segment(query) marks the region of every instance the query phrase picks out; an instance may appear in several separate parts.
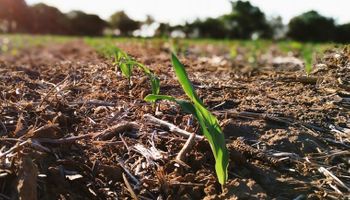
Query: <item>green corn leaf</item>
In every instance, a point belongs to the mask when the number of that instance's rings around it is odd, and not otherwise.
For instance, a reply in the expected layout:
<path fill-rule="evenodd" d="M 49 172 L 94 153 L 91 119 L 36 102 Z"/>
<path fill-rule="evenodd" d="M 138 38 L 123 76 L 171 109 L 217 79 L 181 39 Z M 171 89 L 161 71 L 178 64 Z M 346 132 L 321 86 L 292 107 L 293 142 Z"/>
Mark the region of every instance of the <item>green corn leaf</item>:
<path fill-rule="evenodd" d="M 133 65 L 129 63 L 130 58 L 129 57 L 127 54 L 118 48 L 116 47 L 113 48 L 114 54 L 114 60 L 115 58 L 114 64 L 119 67 L 123 75 L 124 76 L 129 79 L 130 79 L 131 75 L 132 75 L 132 71 Z"/>
<path fill-rule="evenodd" d="M 122 72 L 123 76 L 124 76 L 129 79 L 129 83 L 132 75 L 133 66 L 134 67 L 138 67 L 149 77 L 151 84 L 152 95 L 153 94 L 159 94 L 160 88 L 160 82 L 159 78 L 154 75 L 148 67 L 138 62 L 130 57 L 124 52 L 120 49 L 116 47 L 112 50 L 114 50 L 114 64 L 119 67 Z"/>
<path fill-rule="evenodd" d="M 143 70 L 145 74 L 150 75 L 148 74 L 152 74 L 151 70 L 149 68 L 142 64 L 138 62 L 134 61 L 134 65 L 138 66 L 138 67 L 142 69 L 140 70 Z"/>
<path fill-rule="evenodd" d="M 158 100 L 162 100 L 175 101 L 175 98 L 171 96 L 165 95 L 158 95 L 150 94 L 148 95 L 143 99 L 148 102 L 153 102 Z"/>
<path fill-rule="evenodd" d="M 158 77 L 153 74 L 149 68 L 144 65 L 140 63 L 135 61 L 131 61 L 130 63 L 134 65 L 139 67 L 142 71 L 143 70 L 146 75 L 148 75 L 149 79 L 150 79 L 151 85 L 152 94 L 159 94 L 160 88 L 160 81 Z"/>
<path fill-rule="evenodd" d="M 313 60 L 312 56 L 312 52 L 306 52 L 308 53 L 304 53 L 305 65 L 305 71 L 308 77 L 311 74 L 313 66 L 312 68 L 312 60 Z"/>
<path fill-rule="evenodd" d="M 188 77 L 184 67 L 182 64 L 174 54 L 172 54 L 172 62 L 175 72 L 182 87 L 186 94 L 191 100 L 193 102 L 196 114 L 195 115 L 201 126 L 203 134 L 204 134 L 210 144 L 212 150 L 216 161 L 215 167 L 219 182 L 223 185 L 227 181 L 228 154 L 227 147 L 226 149 L 225 139 L 220 127 L 219 123 L 216 117 L 209 112 L 205 107 L 203 103 L 197 95 Z"/>
<path fill-rule="evenodd" d="M 159 94 L 160 90 L 160 81 L 158 77 L 152 74 L 150 75 L 149 76 L 151 82 L 151 86 L 152 94 L 157 94 L 155 95 Z"/>
<path fill-rule="evenodd" d="M 114 48 L 110 51 L 113 51 L 114 60 L 114 64 L 118 65 L 121 64 L 122 61 L 125 60 L 129 60 L 129 58 L 127 54 L 120 49 L 116 47 L 112 47 Z"/>
<path fill-rule="evenodd" d="M 125 52 L 120 49 L 116 47 L 114 47 L 115 54 L 118 61 L 119 61 L 124 58 L 124 59 L 128 60 L 129 58 L 128 56 Z"/>
<path fill-rule="evenodd" d="M 150 102 L 154 102 L 158 100 L 166 100 L 170 101 L 175 102 L 180 105 L 181 108 L 185 113 L 192 114 L 195 116 L 196 116 L 196 111 L 194 107 L 190 102 L 183 100 L 174 98 L 174 97 L 166 95 L 160 95 L 148 94 L 144 99 L 145 101 Z"/>
<path fill-rule="evenodd" d="M 218 178 L 220 184 L 225 184 L 228 177 L 227 173 L 228 161 L 228 153 L 225 142 L 225 139 L 218 122 L 217 118 L 204 108 L 199 106 L 195 106 L 196 110 L 196 117 L 201 127 L 202 132 L 207 139 L 210 144 L 216 161 L 215 166 L 216 171 Z"/>
<path fill-rule="evenodd" d="M 201 127 L 203 133 L 211 145 L 212 149 L 216 149 L 215 154 L 216 163 L 215 166 L 216 172 L 220 183 L 223 184 L 227 181 L 228 153 L 226 149 L 225 142 L 223 137 L 214 137 L 218 135 L 222 135 L 217 119 L 210 113 L 203 114 L 203 111 L 196 107 L 191 103 L 187 101 L 173 98 L 175 97 L 164 95 L 155 95 L 151 94 L 146 96 L 144 100 L 150 102 L 154 102 L 158 100 L 166 100 L 175 102 L 180 105 L 181 109 L 185 112 L 194 115 L 198 121 Z M 217 124 L 214 126 L 210 125 L 212 124 Z M 224 147 L 221 146 L 224 145 Z"/>
<path fill-rule="evenodd" d="M 132 65 L 131 65 L 127 63 L 123 63 L 123 62 L 119 64 L 119 66 L 122 72 L 123 76 L 124 76 L 129 79 L 130 79 L 130 78 L 132 74 Z"/>
<path fill-rule="evenodd" d="M 203 104 L 202 102 L 196 94 L 192 85 L 188 77 L 184 67 L 182 64 L 175 55 L 176 54 L 172 54 L 172 64 L 174 68 L 177 78 L 186 94 L 194 103 L 197 102 Z"/>

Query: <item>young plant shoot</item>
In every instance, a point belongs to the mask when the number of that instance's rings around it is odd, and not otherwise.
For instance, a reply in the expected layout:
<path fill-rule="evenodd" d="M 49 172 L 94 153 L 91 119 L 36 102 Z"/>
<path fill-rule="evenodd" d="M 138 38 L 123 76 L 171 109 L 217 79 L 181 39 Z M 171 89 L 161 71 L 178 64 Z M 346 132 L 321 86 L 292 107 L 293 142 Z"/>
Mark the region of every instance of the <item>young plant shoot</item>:
<path fill-rule="evenodd" d="M 130 57 L 124 52 L 118 48 L 115 48 L 115 56 L 114 54 L 115 63 L 114 61 L 115 66 L 119 66 L 120 69 L 124 77 L 126 77 L 129 81 L 129 86 L 131 85 L 131 81 L 132 71 L 134 67 L 137 67 L 143 71 L 148 77 L 150 79 L 151 85 L 152 94 L 159 94 L 160 88 L 160 82 L 158 77 L 154 74 L 151 71 L 148 67 L 136 61 Z"/>
<path fill-rule="evenodd" d="M 157 100 L 166 100 L 175 102 L 180 105 L 180 106 L 184 112 L 192 114 L 197 120 L 201 128 L 202 132 L 208 141 L 210 145 L 216 162 L 215 164 L 215 168 L 219 183 L 222 185 L 224 185 L 228 177 L 227 173 L 228 163 L 228 153 L 225 142 L 225 139 L 218 121 L 216 117 L 207 110 L 202 101 L 197 95 L 190 81 L 183 65 L 173 53 L 172 55 L 172 64 L 178 80 L 184 91 L 191 101 L 188 101 L 177 99 L 171 96 L 163 95 L 156 95 L 152 94 L 145 97 L 145 101 L 153 102 Z"/>

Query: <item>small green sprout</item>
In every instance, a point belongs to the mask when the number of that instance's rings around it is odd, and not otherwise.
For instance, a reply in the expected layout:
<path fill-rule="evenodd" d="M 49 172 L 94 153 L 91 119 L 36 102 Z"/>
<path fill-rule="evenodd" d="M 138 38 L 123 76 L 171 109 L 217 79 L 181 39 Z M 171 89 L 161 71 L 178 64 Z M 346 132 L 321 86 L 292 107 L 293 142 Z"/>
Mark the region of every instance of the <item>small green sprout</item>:
<path fill-rule="evenodd" d="M 312 67 L 313 57 L 313 52 L 314 50 L 311 45 L 306 44 L 302 50 L 301 51 L 302 56 L 304 59 L 305 64 L 305 68 L 304 69 L 307 76 L 309 76 L 311 74 L 313 66 Z"/>
<path fill-rule="evenodd" d="M 172 64 L 179 82 L 181 85 L 184 91 L 189 98 L 190 102 L 188 101 L 177 99 L 171 96 L 163 95 L 156 95 L 152 94 L 145 97 L 145 101 L 152 102 L 159 100 L 167 100 L 175 102 L 180 105 L 180 106 L 184 112 L 192 114 L 197 120 L 205 137 L 206 137 L 210 145 L 216 162 L 215 165 L 216 173 L 220 184 L 223 185 L 226 183 L 228 176 L 227 170 L 228 166 L 228 152 L 226 147 L 224 135 L 222 132 L 217 118 L 206 109 L 201 99 L 197 95 L 188 77 L 184 67 L 178 59 L 173 53 L 172 55 Z"/>
<path fill-rule="evenodd" d="M 151 85 L 152 94 L 159 94 L 160 90 L 160 82 L 158 77 L 153 73 L 151 71 L 148 67 L 136 61 L 121 50 L 119 48 L 115 47 L 114 59 L 115 59 L 114 63 L 116 67 L 119 67 L 124 77 L 126 77 L 129 81 L 129 86 L 131 85 L 131 81 L 132 71 L 134 67 L 137 67 L 143 71 L 148 77 L 150 79 Z"/>
<path fill-rule="evenodd" d="M 148 77 L 150 79 L 151 85 L 152 94 L 156 94 L 155 95 L 159 94 L 160 90 L 160 81 L 158 77 L 153 73 L 151 71 L 148 67 L 138 62 L 134 61 L 133 64 L 134 65 L 140 68 Z"/>
<path fill-rule="evenodd" d="M 313 68 L 312 65 L 312 56 L 307 56 L 309 57 L 305 57 L 305 71 L 307 76 L 309 76 L 311 73 Z"/>
<path fill-rule="evenodd" d="M 132 60 L 126 53 L 119 49 L 120 48 L 115 47 L 114 50 L 114 60 L 115 58 L 114 64 L 115 66 L 120 68 L 121 71 L 123 76 L 127 78 L 129 83 L 129 88 L 131 85 L 131 79 L 133 66 L 131 62 Z"/>
<path fill-rule="evenodd" d="M 236 46 L 233 46 L 230 51 L 230 57 L 234 59 L 236 58 L 238 54 L 238 50 Z"/>

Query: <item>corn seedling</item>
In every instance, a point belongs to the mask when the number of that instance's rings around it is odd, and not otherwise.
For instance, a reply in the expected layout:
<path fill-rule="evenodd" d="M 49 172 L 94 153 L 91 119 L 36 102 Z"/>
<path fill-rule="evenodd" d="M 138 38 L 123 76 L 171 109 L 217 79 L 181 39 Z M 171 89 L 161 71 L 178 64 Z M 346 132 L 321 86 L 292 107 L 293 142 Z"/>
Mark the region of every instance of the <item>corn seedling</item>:
<path fill-rule="evenodd" d="M 131 62 L 132 62 L 132 59 L 124 52 L 118 48 L 115 47 L 114 51 L 114 65 L 120 69 L 122 73 L 122 75 L 128 79 L 129 87 L 131 86 L 131 79 L 133 66 Z"/>
<path fill-rule="evenodd" d="M 160 82 L 158 77 L 154 75 L 148 67 L 136 61 L 132 60 L 128 61 L 128 63 L 132 66 L 138 67 L 140 69 L 147 75 L 150 80 L 151 84 L 152 95 L 153 94 L 159 94 L 160 90 Z"/>
<path fill-rule="evenodd" d="M 151 85 L 152 94 L 159 94 L 160 86 L 160 82 L 157 76 L 151 72 L 151 70 L 146 66 L 138 62 L 132 58 L 126 53 L 112 44 L 113 42 L 111 39 L 97 40 L 89 38 L 85 41 L 95 48 L 96 48 L 99 53 L 107 57 L 111 57 L 115 60 L 114 61 L 113 63 L 116 68 L 119 68 L 122 73 L 123 76 L 127 78 L 129 83 L 129 88 L 131 85 L 131 79 L 133 68 L 136 67 L 142 70 L 148 77 L 150 79 Z"/>
<path fill-rule="evenodd" d="M 304 60 L 305 66 L 304 70 L 305 70 L 306 75 L 309 76 L 311 74 L 312 70 L 313 55 L 313 51 L 314 51 L 312 47 L 309 45 L 305 45 L 303 49 L 301 50 L 301 54 Z"/>
<path fill-rule="evenodd" d="M 311 74 L 313 66 L 312 68 L 312 55 L 306 55 L 308 56 L 304 56 L 305 62 L 305 71 L 307 76 L 309 76 Z"/>
<path fill-rule="evenodd" d="M 115 62 L 114 61 L 115 66 L 119 66 L 120 69 L 124 77 L 125 76 L 129 81 L 129 86 L 131 85 L 131 81 L 132 71 L 134 67 L 137 67 L 143 71 L 148 77 L 150 79 L 151 85 L 152 94 L 159 94 L 160 88 L 160 83 L 159 78 L 152 73 L 150 69 L 146 66 L 136 61 L 129 56 L 124 52 L 118 48 L 115 48 L 115 52 L 114 56 Z"/>
<path fill-rule="evenodd" d="M 152 94 L 145 97 L 145 100 L 149 102 L 153 102 L 157 100 L 166 100 L 175 102 L 180 105 L 180 106 L 184 112 L 192 114 L 197 120 L 201 128 L 202 132 L 208 141 L 211 147 L 216 162 L 215 164 L 215 168 L 219 183 L 223 186 L 227 180 L 228 154 L 223 133 L 222 132 L 217 118 L 206 109 L 201 99 L 197 95 L 188 77 L 184 67 L 182 64 L 174 54 L 172 54 L 172 64 L 179 82 L 187 96 L 189 97 L 190 101 L 183 100 L 174 98 L 175 97 L 164 95 L 156 95 Z"/>
<path fill-rule="evenodd" d="M 234 47 L 231 47 L 230 53 L 230 57 L 233 59 L 235 59 L 238 55 L 238 50 L 237 46 L 232 46 Z"/>

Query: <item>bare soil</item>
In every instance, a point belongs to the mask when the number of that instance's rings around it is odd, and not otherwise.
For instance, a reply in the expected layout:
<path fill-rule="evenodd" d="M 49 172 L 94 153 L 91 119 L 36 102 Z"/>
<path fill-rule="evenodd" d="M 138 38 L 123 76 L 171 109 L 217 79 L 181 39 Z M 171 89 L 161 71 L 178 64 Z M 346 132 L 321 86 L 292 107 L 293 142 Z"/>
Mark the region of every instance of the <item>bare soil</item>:
<path fill-rule="evenodd" d="M 186 166 L 180 165 L 173 160 L 187 140 L 142 117 L 147 113 L 173 124 L 187 131 L 200 133 L 197 123 L 188 115 L 184 114 L 176 104 L 161 101 L 156 112 L 151 105 L 143 101 L 143 97 L 150 93 L 148 78 L 135 69 L 130 88 L 126 79 L 116 72 L 111 60 L 102 57 L 80 40 L 64 44 L 46 45 L 23 50 L 16 56 L 0 55 L 0 199 L 179 199 L 348 199 L 350 192 L 350 49 L 330 49 L 315 65 L 312 75 L 305 77 L 303 70 L 291 63 L 282 66 L 267 61 L 256 67 L 248 67 L 236 60 L 231 60 L 214 50 L 216 57 L 208 56 L 204 59 L 195 52 L 190 52 L 181 59 L 185 64 L 190 77 L 198 93 L 210 110 L 220 119 L 230 153 L 229 180 L 223 189 L 217 181 L 214 169 L 214 160 L 207 140 L 197 141 L 185 160 Z M 186 99 L 171 67 L 168 49 L 162 44 L 124 44 L 117 45 L 141 62 L 148 65 L 161 78 L 161 93 Z"/>

